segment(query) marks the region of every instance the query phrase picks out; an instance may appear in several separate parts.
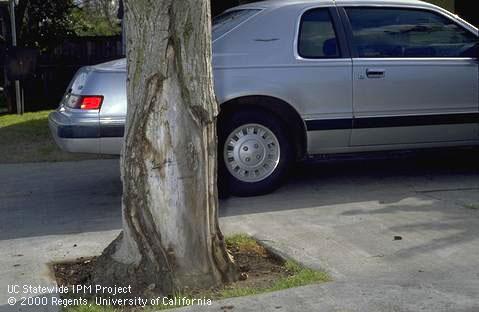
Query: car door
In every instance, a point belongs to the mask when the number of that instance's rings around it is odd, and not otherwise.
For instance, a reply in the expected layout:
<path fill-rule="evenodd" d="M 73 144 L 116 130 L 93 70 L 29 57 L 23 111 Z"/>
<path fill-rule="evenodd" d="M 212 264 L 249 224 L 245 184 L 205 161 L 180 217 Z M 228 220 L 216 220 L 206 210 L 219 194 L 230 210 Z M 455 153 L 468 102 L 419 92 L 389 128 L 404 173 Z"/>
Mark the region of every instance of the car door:
<path fill-rule="evenodd" d="M 353 106 L 354 116 L 351 146 L 406 144 L 426 144 L 441 145 L 448 142 L 479 140 L 479 81 L 477 54 L 477 31 L 464 25 L 459 24 L 449 16 L 438 11 L 405 7 L 373 7 L 362 6 L 344 8 L 343 14 L 353 47 Z"/>
<path fill-rule="evenodd" d="M 349 147 L 352 127 L 352 62 L 347 45 L 343 27 L 336 7 L 311 7 L 309 3 L 305 8 L 301 8 L 296 38 L 294 56 L 294 70 L 290 70 L 289 77 L 296 102 L 302 107 L 301 113 L 307 128 L 308 150 L 310 154 L 328 153 L 342 150 Z"/>

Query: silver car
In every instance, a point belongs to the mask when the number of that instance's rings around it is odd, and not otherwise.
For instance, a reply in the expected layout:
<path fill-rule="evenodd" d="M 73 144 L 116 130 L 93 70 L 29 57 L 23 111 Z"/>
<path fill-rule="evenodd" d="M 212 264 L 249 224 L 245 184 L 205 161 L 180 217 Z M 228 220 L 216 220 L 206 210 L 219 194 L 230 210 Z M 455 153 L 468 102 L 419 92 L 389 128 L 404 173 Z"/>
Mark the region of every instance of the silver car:
<path fill-rule="evenodd" d="M 299 0 L 295 1 L 268 1 L 240 6 L 227 11 L 213 21 L 213 59 L 216 96 L 222 108 L 218 119 L 221 186 L 238 195 L 250 195 L 266 193 L 278 187 L 293 162 L 318 154 L 324 154 L 473 145 L 479 144 L 479 94 L 478 29 L 456 16 L 436 6 L 421 1 L 401 0 Z M 126 68 L 125 59 L 80 69 L 72 81 L 58 110 L 50 115 L 51 131 L 58 145 L 66 151 L 108 154 L 120 154 L 126 111 Z"/>

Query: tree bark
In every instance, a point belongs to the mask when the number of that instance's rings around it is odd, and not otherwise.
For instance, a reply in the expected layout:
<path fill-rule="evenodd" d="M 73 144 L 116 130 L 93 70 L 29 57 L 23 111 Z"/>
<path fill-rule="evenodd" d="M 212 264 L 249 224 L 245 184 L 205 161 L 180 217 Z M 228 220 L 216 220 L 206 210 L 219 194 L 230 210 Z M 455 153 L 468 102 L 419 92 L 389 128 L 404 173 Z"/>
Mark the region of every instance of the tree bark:
<path fill-rule="evenodd" d="M 190 289 L 215 287 L 235 280 L 238 273 L 228 252 L 218 222 L 218 201 L 216 182 L 217 163 L 216 154 L 216 118 L 218 110 L 214 95 L 211 62 L 211 36 L 210 5 L 208 0 L 126 0 L 125 4 L 127 40 L 128 82 L 128 108 L 125 139 L 121 164 L 123 187 L 122 207 L 123 215 L 123 232 L 104 252 L 98 262 L 96 280 L 104 284 L 130 284 L 139 293 L 146 289 L 166 295 Z"/>

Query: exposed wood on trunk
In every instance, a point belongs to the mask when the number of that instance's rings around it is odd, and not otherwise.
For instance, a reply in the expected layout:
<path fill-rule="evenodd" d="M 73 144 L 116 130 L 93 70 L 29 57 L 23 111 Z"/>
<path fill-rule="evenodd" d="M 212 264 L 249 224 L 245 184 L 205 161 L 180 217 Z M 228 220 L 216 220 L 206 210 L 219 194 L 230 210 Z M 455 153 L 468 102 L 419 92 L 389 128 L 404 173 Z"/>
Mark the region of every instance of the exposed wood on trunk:
<path fill-rule="evenodd" d="M 111 284 L 117 283 L 130 284 L 139 292 L 146 288 L 167 295 L 186 288 L 202 288 L 220 285 L 237 279 L 236 269 L 226 249 L 224 239 L 218 224 L 218 204 L 216 182 L 216 118 L 218 111 L 213 89 L 211 62 L 211 31 L 209 0 L 165 0 L 159 1 L 131 0 L 125 2 L 127 33 L 128 83 L 128 107 L 126 135 L 121 164 L 123 187 L 123 234 L 105 250 L 97 270 L 98 281 Z"/>

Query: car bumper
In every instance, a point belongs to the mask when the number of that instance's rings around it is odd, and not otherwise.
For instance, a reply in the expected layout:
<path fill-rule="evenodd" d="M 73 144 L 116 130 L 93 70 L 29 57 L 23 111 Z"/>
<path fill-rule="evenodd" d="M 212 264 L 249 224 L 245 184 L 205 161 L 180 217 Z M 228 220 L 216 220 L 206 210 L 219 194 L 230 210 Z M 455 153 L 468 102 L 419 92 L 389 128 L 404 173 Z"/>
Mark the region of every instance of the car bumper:
<path fill-rule="evenodd" d="M 101 153 L 100 146 L 101 141 L 100 134 L 100 127 L 98 119 L 98 115 L 94 116 L 84 116 L 79 119 L 60 111 L 54 111 L 49 116 L 49 126 L 52 136 L 59 147 L 66 152 L 77 153 L 93 153 L 97 154 Z"/>

